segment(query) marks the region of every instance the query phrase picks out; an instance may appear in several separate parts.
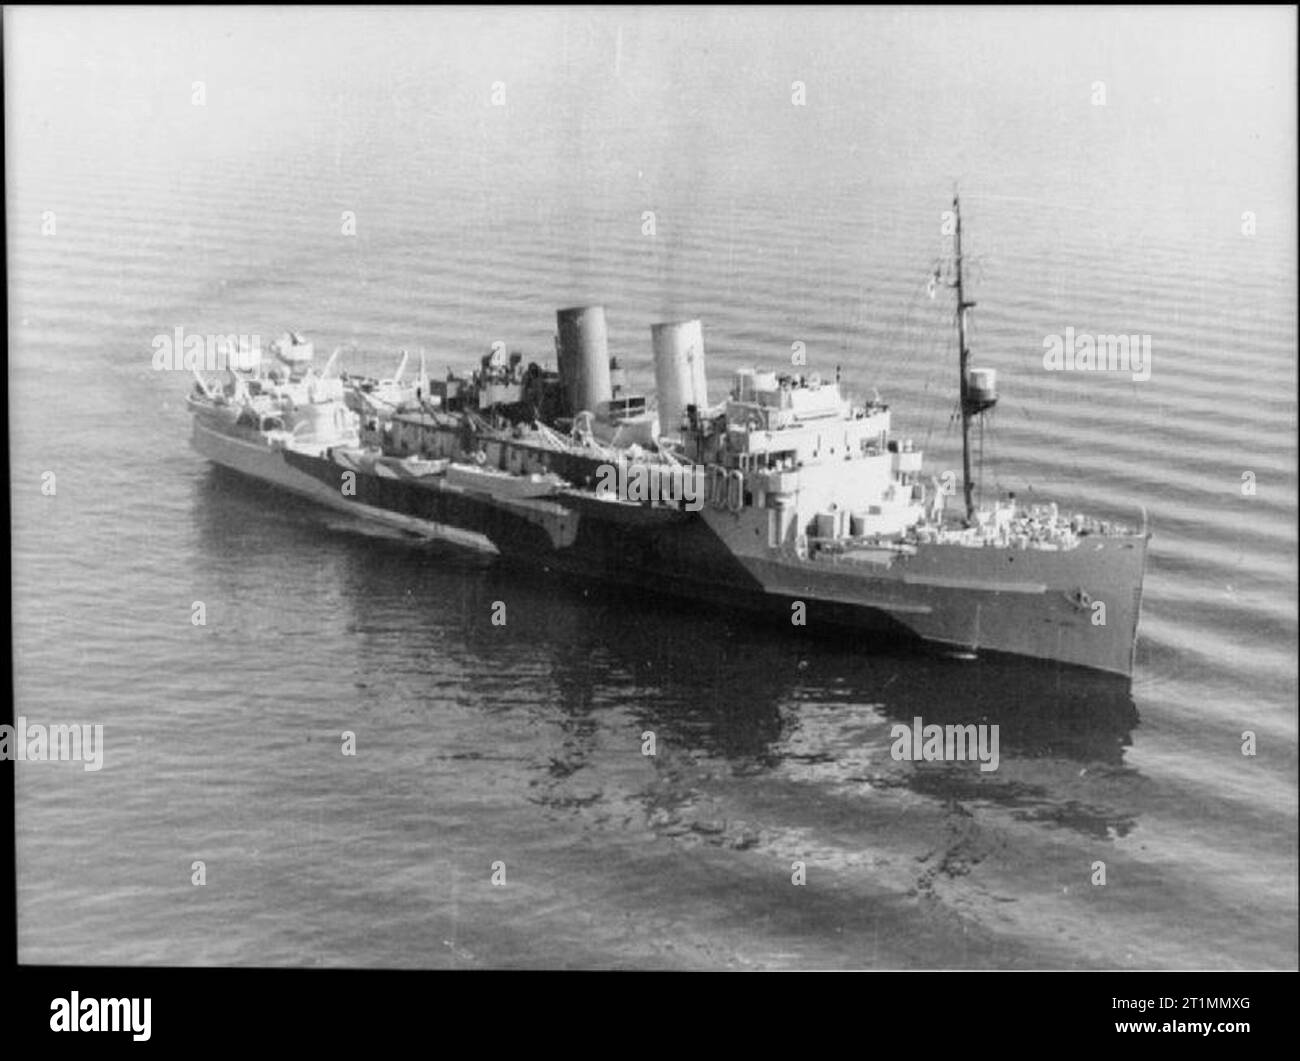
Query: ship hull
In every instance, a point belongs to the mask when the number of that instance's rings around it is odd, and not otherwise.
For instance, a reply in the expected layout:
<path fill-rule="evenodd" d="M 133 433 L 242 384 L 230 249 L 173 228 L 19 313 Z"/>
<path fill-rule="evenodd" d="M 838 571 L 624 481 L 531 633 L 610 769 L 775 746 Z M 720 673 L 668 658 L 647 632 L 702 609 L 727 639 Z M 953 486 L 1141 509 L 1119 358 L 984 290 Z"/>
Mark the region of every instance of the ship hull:
<path fill-rule="evenodd" d="M 688 511 L 605 501 L 571 490 L 546 498 L 515 498 L 433 481 L 417 484 L 357 473 L 357 496 L 347 502 L 422 522 L 458 527 L 483 536 L 511 562 L 566 577 L 756 613 L 790 625 L 798 636 L 825 627 L 860 631 L 878 639 L 911 640 L 952 652 L 1007 655 L 1131 677 L 1147 542 L 1145 536 L 1084 537 L 1076 549 L 1064 551 L 929 544 L 904 553 L 884 549 L 866 561 L 803 557 L 767 546 L 763 512 Z M 288 451 L 284 460 L 300 474 L 332 485 L 340 470 L 328 460 Z"/>
<path fill-rule="evenodd" d="M 839 566 L 813 561 L 751 561 L 752 570 L 769 591 L 850 607 L 870 607 L 895 619 L 922 640 L 960 652 L 993 652 L 1075 665 L 1126 676 L 1132 673 L 1146 546 L 1145 539 L 1096 539 L 1068 552 L 1047 553 L 990 546 L 920 545 L 914 555 L 901 557 L 886 571 L 850 575 Z"/>
<path fill-rule="evenodd" d="M 195 418 L 191 443 L 196 452 L 214 463 L 252 479 L 269 484 L 328 508 L 382 524 L 424 538 L 449 541 L 469 547 L 492 550 L 493 546 L 487 539 L 466 527 L 447 525 L 409 515 L 399 510 L 372 505 L 344 493 L 343 474 L 346 470 L 323 456 L 295 453 L 306 464 L 292 462 L 286 458 L 293 451 L 274 447 L 262 442 L 236 437 L 216 429 Z M 360 479 L 378 479 L 377 476 L 353 472 Z"/>

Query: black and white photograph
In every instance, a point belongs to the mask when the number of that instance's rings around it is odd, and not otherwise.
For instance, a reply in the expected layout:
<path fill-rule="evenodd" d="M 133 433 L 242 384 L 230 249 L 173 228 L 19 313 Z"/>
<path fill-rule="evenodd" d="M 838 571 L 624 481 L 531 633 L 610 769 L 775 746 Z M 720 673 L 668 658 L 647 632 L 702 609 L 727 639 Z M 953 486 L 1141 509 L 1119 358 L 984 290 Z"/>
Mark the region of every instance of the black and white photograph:
<path fill-rule="evenodd" d="M 14 795 L 16 958 L 19 966 L 201 970 L 1259 973 L 1297 970 L 1297 13 L 1295 7 L 218 7 L 6 7 L 3 26 L 13 704 L 0 743 Z M 1105 1029 L 1249 1034 L 1249 998 L 1174 1007 L 1106 991 Z M 161 1004 L 96 997 L 70 978 L 38 1025 L 147 1040 Z"/>

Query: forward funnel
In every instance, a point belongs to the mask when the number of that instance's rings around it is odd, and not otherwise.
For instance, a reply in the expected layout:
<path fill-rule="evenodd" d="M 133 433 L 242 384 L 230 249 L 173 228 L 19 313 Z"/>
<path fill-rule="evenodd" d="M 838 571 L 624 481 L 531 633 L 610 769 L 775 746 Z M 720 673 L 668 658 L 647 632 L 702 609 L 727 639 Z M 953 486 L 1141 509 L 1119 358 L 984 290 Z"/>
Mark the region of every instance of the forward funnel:
<path fill-rule="evenodd" d="M 661 435 L 670 436 L 678 435 L 688 404 L 703 409 L 707 404 L 707 390 L 701 322 L 697 319 L 680 322 L 654 324 L 651 328 L 654 368 Z"/>

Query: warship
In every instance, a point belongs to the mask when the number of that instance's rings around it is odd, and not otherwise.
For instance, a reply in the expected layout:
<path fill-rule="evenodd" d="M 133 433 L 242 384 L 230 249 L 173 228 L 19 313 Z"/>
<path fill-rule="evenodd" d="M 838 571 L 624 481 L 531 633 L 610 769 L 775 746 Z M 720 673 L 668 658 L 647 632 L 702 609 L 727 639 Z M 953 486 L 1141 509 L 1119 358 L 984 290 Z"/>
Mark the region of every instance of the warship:
<path fill-rule="evenodd" d="M 272 357 L 248 374 L 229 367 L 224 383 L 197 378 L 190 398 L 194 448 L 208 460 L 314 500 L 419 534 L 494 550 L 507 560 L 582 584 L 597 583 L 638 594 L 664 595 L 770 617 L 806 637 L 828 629 L 871 643 L 902 640 L 958 656 L 1007 656 L 1132 678 L 1149 532 L 1144 511 L 1137 529 L 1007 497 L 977 505 L 970 435 L 998 401 L 995 372 L 971 364 L 962 262 L 960 202 L 954 197 L 955 241 L 948 285 L 953 289 L 963 463 L 960 493 L 924 471 L 923 452 L 893 433 L 888 403 L 847 398 L 838 378 L 748 368 L 737 371 L 724 398 L 711 402 L 699 319 L 651 326 L 656 401 L 630 392 L 623 367 L 609 355 L 604 308 L 584 306 L 558 310 L 554 371 L 496 344 L 471 373 L 430 380 L 422 369 L 415 381 L 382 380 L 335 373 L 337 354 L 317 370 L 311 344 L 293 332 L 271 345 Z"/>

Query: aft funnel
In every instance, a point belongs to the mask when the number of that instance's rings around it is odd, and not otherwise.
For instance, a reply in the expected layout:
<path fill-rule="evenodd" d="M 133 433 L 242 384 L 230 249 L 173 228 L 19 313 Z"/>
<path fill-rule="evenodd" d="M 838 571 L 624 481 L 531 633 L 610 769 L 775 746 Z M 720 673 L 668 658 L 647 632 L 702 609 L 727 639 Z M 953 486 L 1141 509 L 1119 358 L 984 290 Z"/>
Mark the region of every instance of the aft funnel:
<path fill-rule="evenodd" d="M 571 416 L 583 411 L 598 413 L 603 405 L 612 399 L 612 390 L 606 328 L 603 306 L 590 306 L 558 310 L 557 315 L 557 354 L 559 374 Z"/>
<path fill-rule="evenodd" d="M 651 328 L 654 368 L 661 434 L 671 437 L 677 435 L 688 404 L 702 409 L 708 404 L 701 322 L 696 319 L 682 322 L 654 324 Z"/>

